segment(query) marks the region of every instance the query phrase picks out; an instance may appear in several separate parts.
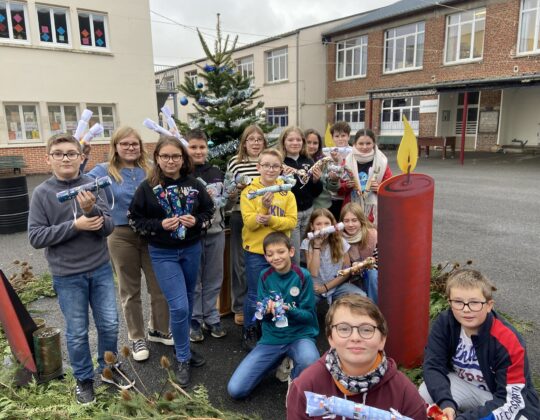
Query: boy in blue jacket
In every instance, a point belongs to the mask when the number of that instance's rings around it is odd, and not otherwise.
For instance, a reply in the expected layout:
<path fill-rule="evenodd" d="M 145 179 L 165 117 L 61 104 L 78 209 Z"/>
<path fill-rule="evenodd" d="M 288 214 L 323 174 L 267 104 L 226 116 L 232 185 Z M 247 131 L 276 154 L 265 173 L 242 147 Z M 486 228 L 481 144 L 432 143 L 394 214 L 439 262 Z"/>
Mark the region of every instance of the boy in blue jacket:
<path fill-rule="evenodd" d="M 66 323 L 66 342 L 73 374 L 76 380 L 76 401 L 81 404 L 88 404 L 95 401 L 93 384 L 94 372 L 88 337 L 89 318 L 88 307 L 92 308 L 98 339 L 98 362 L 100 372 L 105 366 L 104 355 L 106 351 L 117 353 L 118 319 L 114 281 L 106 240 L 113 230 L 114 226 L 104 190 L 95 193 L 81 190 L 74 200 L 61 203 L 56 196 L 58 192 L 80 186 L 95 181 L 91 177 L 80 174 L 79 169 L 85 157 L 80 144 L 73 136 L 61 134 L 49 138 L 46 149 L 47 153 L 46 159 L 53 172 L 53 176 L 38 186 L 33 193 L 29 211 L 28 232 L 30 244 L 36 249 L 45 248 L 45 254 L 53 279 L 53 286 Z M 113 378 L 102 376 L 102 381 L 111 383 L 119 380 L 115 369 Z"/>
<path fill-rule="evenodd" d="M 307 367 L 319 359 L 319 353 L 314 341 L 319 333 L 315 304 L 315 299 L 312 280 L 309 271 L 293 264 L 291 260 L 295 251 L 288 236 L 281 232 L 272 232 L 265 237 L 263 244 L 264 255 L 271 267 L 261 272 L 258 285 L 258 301 L 267 303 L 262 319 L 262 336 L 253 350 L 247 355 L 234 372 L 228 384 L 228 392 L 232 398 L 239 399 L 247 397 L 268 372 L 277 367 L 283 358 L 287 356 L 295 363 L 291 373 L 292 380 L 296 377 Z M 286 321 L 280 315 L 280 306 L 284 310 Z M 283 302 L 276 298 L 279 294 Z"/>
<path fill-rule="evenodd" d="M 428 404 L 436 403 L 443 411 L 449 420 L 460 419 L 502 419 L 506 420 L 533 419 L 540 419 L 540 406 L 537 394 L 533 385 L 524 341 L 516 330 L 493 311 L 494 302 L 492 292 L 496 289 L 488 279 L 478 271 L 470 269 L 461 269 L 452 274 L 447 280 L 446 291 L 451 309 L 441 313 L 433 325 L 429 336 L 424 358 L 424 382 L 420 388 L 420 394 Z"/>

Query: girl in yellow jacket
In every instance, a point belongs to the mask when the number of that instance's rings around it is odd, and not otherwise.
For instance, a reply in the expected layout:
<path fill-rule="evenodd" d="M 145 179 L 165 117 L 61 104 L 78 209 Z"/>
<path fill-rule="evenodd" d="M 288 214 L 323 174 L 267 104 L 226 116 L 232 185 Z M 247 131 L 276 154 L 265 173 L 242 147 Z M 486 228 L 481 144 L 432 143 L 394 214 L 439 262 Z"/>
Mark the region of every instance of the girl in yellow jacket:
<path fill-rule="evenodd" d="M 262 270 L 270 267 L 264 256 L 263 247 L 263 240 L 270 232 L 281 231 L 289 236 L 297 223 L 297 209 L 295 197 L 290 191 L 267 192 L 262 195 L 255 195 L 258 190 L 284 184 L 278 177 L 282 169 L 283 157 L 277 149 L 265 149 L 259 156 L 257 168 L 261 176 L 253 180 L 251 184 L 242 191 L 240 205 L 244 225 L 242 232 L 242 236 L 246 267 L 247 283 L 247 294 L 244 303 L 244 327 L 242 345 L 247 352 L 256 346 L 258 334 L 254 317 L 256 307 L 258 278 Z"/>

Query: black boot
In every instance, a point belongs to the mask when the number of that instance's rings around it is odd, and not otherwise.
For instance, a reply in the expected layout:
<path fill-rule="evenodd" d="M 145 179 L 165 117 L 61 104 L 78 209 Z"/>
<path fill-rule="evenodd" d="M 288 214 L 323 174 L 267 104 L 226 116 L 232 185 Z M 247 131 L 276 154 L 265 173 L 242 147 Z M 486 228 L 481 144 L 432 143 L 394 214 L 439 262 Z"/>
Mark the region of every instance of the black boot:
<path fill-rule="evenodd" d="M 259 337 L 258 335 L 257 326 L 253 325 L 244 330 L 242 341 L 242 347 L 245 351 L 249 352 L 254 349 L 256 345 Z"/>

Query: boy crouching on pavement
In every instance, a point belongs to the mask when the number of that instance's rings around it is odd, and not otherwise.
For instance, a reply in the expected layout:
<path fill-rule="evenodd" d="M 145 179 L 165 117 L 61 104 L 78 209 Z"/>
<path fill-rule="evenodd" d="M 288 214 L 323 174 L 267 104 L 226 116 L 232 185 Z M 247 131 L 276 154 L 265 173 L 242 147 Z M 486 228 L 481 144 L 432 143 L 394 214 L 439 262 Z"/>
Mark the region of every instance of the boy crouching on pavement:
<path fill-rule="evenodd" d="M 80 166 L 84 159 L 80 143 L 71 135 L 61 134 L 48 139 L 46 161 L 53 171 L 53 176 L 38 186 L 32 194 L 29 216 L 28 233 L 30 244 L 35 248 L 45 248 L 45 254 L 53 279 L 53 286 L 66 323 L 66 341 L 70 362 L 76 382 L 76 401 L 81 404 L 88 404 L 95 401 L 93 382 L 94 371 L 88 338 L 89 315 L 88 306 L 92 308 L 98 336 L 98 360 L 100 373 L 105 367 L 104 354 L 107 350 L 117 354 L 118 317 L 112 269 L 110 264 L 106 238 L 112 232 L 114 227 L 104 190 L 97 192 L 97 199 L 93 192 L 80 191 L 76 199 L 61 203 L 56 196 L 58 192 L 96 181 L 80 172 Z M 105 378 L 102 373 L 102 381 L 112 383 L 119 378 Z"/>
<path fill-rule="evenodd" d="M 316 361 L 320 356 L 314 341 L 319 333 L 312 279 L 308 271 L 293 264 L 291 259 L 295 251 L 288 236 L 282 232 L 273 232 L 266 236 L 263 243 L 264 255 L 271 267 L 261 272 L 258 284 L 258 301 L 267 303 L 262 319 L 262 336 L 255 347 L 243 360 L 233 374 L 228 384 L 228 392 L 233 399 L 241 399 L 247 397 L 268 372 L 277 367 L 284 357 L 288 356 L 295 363 L 291 373 L 292 380 L 296 377 L 307 367 Z M 286 318 L 285 326 L 276 322 L 278 317 L 283 322 L 279 308 L 280 304 Z M 279 300 L 277 296 L 281 297 L 283 301 Z"/>
<path fill-rule="evenodd" d="M 540 406 L 537 394 L 533 385 L 524 341 L 514 328 L 493 311 L 494 301 L 491 294 L 496 289 L 488 279 L 478 271 L 470 269 L 462 269 L 453 273 L 447 280 L 446 291 L 451 308 L 438 316 L 430 332 L 424 358 L 424 381 L 419 390 L 421 395 L 428 404 L 436 403 L 443 411 L 449 420 L 460 419 L 490 419 L 523 420 L 540 419 Z"/>

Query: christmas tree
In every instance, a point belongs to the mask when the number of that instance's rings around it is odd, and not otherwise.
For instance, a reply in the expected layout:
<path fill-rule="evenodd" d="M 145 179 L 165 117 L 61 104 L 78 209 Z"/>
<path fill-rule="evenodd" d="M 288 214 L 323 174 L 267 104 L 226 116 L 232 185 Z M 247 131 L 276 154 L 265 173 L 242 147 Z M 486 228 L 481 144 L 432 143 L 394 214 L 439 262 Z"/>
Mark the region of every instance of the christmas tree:
<path fill-rule="evenodd" d="M 253 86 L 251 77 L 247 77 L 237 70 L 232 55 L 236 46 L 238 35 L 230 42 L 228 34 L 224 39 L 221 32 L 219 14 L 217 14 L 217 38 L 212 52 L 199 30 L 197 30 L 201 44 L 206 56 L 206 62 L 204 66 L 196 65 L 199 69 L 197 83 L 188 77 L 178 89 L 186 95 L 180 101 L 182 105 L 188 104 L 188 98 L 192 99 L 197 115 L 188 127 L 184 123 L 182 128 L 201 128 L 208 134 L 213 146 L 210 151 L 210 157 L 215 158 L 234 153 L 237 149 L 238 140 L 245 127 L 251 124 L 258 124 L 264 132 L 269 132 L 273 128 L 265 121 L 264 103 L 258 100 L 261 96 L 258 89 Z"/>

